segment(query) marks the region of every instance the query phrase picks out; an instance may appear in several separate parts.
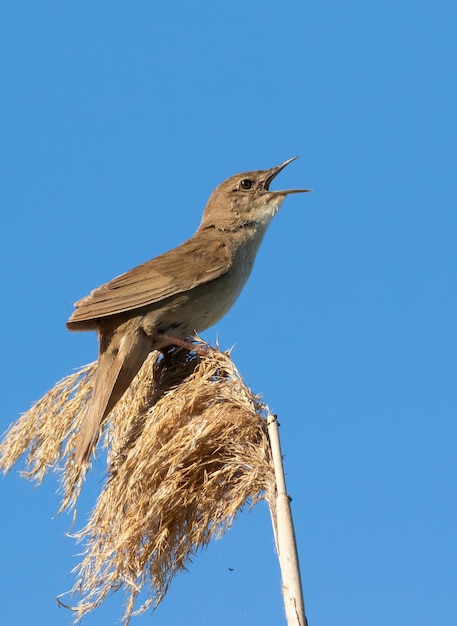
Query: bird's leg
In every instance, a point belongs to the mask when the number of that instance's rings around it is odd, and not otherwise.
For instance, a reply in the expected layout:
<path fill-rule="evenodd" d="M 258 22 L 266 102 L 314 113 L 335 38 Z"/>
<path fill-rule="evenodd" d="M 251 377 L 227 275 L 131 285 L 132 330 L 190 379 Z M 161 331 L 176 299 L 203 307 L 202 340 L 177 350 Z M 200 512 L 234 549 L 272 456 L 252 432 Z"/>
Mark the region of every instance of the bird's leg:
<path fill-rule="evenodd" d="M 177 346 L 196 353 L 200 357 L 207 356 L 212 350 L 212 348 L 200 345 L 165 334 L 161 333 L 157 333 L 160 337 L 162 339 L 166 341 L 171 345 Z"/>

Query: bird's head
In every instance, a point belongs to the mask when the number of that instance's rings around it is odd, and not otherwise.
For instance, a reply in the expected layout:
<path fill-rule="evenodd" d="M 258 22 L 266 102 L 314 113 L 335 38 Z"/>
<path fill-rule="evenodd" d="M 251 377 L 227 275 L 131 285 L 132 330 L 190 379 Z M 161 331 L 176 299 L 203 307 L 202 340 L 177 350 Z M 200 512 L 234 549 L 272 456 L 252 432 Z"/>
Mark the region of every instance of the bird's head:
<path fill-rule="evenodd" d="M 275 167 L 268 169 L 241 173 L 228 178 L 215 189 L 209 199 L 204 212 L 200 228 L 215 227 L 222 230 L 233 230 L 249 224 L 268 225 L 287 195 L 311 191 L 306 189 L 270 190 L 270 185 L 276 176 L 290 163 L 299 157 L 292 157 Z"/>

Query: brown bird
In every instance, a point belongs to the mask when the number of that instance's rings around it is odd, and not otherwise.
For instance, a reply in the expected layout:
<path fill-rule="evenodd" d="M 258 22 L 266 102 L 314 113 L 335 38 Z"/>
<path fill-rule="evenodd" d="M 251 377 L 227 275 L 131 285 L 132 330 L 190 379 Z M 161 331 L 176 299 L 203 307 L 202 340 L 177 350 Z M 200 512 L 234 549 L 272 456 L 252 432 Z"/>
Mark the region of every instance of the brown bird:
<path fill-rule="evenodd" d="M 310 191 L 306 189 L 270 191 L 269 186 L 280 171 L 298 157 L 294 157 L 271 169 L 242 173 L 231 177 L 218 186 L 211 195 L 205 208 L 200 226 L 191 238 L 179 246 L 117 277 L 93 291 L 75 304 L 76 308 L 66 325 L 70 331 L 98 330 L 99 352 L 95 388 L 76 442 L 75 459 L 78 464 L 86 463 L 98 438 L 102 423 L 127 389 L 150 352 L 163 349 L 171 345 L 184 345 L 183 340 L 212 326 L 231 308 L 251 273 L 255 257 L 269 223 L 288 194 Z"/>

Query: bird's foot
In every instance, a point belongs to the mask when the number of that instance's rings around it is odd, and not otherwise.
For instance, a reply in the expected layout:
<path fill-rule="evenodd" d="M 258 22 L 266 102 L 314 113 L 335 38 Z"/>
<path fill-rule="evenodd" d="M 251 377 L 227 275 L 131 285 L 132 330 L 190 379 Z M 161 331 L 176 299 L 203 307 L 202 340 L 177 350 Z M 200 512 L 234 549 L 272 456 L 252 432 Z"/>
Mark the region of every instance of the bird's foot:
<path fill-rule="evenodd" d="M 169 335 L 160 333 L 160 337 L 171 345 L 183 348 L 187 350 L 195 353 L 199 356 L 202 357 L 206 356 L 215 350 L 209 346 L 193 343 L 190 341 L 183 340 Z"/>

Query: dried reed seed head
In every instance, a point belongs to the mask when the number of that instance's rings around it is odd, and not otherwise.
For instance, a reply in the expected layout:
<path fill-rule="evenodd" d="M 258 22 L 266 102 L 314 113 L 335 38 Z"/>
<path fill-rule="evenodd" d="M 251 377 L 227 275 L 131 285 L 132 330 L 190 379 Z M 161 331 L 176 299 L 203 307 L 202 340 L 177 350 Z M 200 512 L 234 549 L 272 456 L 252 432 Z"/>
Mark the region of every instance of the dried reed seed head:
<path fill-rule="evenodd" d="M 187 362 L 182 364 L 188 375 L 179 385 L 164 392 L 160 400 L 143 411 L 140 428 L 132 415 L 128 421 L 135 430 L 136 437 L 129 436 L 127 450 L 123 446 L 126 424 L 125 412 L 120 426 L 121 409 L 114 415 L 109 435 L 112 439 L 112 472 L 88 524 L 77 537 L 87 545 L 85 557 L 78 570 L 79 578 L 73 590 L 82 596 L 82 602 L 75 608 L 78 617 L 99 605 L 112 589 L 123 586 L 128 595 L 125 620 L 134 612 L 135 601 L 144 586 L 148 589 L 148 600 L 137 610 L 144 610 L 162 599 L 173 576 L 186 565 L 193 554 L 231 525 L 237 513 L 248 500 L 255 501 L 266 491 L 272 491 L 273 477 L 264 420 L 259 416 L 259 401 L 243 384 L 237 371 L 226 355 L 215 354 L 195 363 L 189 375 Z"/>
<path fill-rule="evenodd" d="M 247 501 L 254 502 L 265 496 L 272 505 L 275 488 L 264 415 L 267 409 L 247 387 L 227 354 L 211 350 L 203 359 L 172 348 L 163 358 L 157 353 L 151 354 L 123 398 L 114 409 L 105 430 L 103 445 L 108 447 L 108 478 L 87 525 L 76 537 L 85 544 L 84 559 L 77 568 L 78 579 L 72 591 L 80 596 L 80 602 L 74 607 L 76 619 L 100 604 L 107 594 L 122 587 L 128 595 L 124 621 L 128 622 L 130 616 L 160 602 L 175 574 L 186 566 L 193 554 L 231 525 L 237 513 Z M 64 498 L 62 508 L 74 506 L 84 479 L 72 456 L 73 443 L 93 387 L 96 364 L 91 364 L 58 384 L 12 426 L 0 448 L 0 465 L 6 472 L 26 451 L 27 477 L 41 481 L 47 471 L 65 461 L 62 473 Z M 135 611 L 135 603 L 142 589 L 147 589 L 147 600 Z"/>

